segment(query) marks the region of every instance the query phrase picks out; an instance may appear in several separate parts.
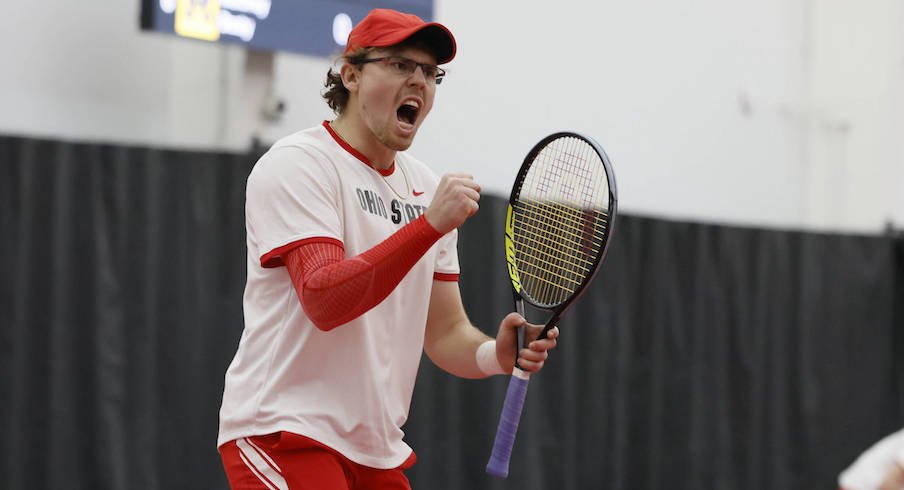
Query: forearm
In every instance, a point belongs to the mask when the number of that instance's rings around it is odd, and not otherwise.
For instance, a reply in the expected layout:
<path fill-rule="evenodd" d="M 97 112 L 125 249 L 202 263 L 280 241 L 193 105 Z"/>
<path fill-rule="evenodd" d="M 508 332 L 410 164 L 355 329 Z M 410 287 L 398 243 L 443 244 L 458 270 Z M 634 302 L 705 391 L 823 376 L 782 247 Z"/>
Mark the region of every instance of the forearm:
<path fill-rule="evenodd" d="M 407 225 L 373 248 L 355 257 L 344 259 L 344 252 L 341 246 L 318 243 L 297 247 L 286 254 L 285 262 L 294 286 L 306 314 L 319 329 L 327 331 L 353 320 L 372 308 L 386 298 L 423 255 L 442 235 L 422 217 Z"/>
<path fill-rule="evenodd" d="M 442 335 L 430 338 L 425 345 L 425 350 L 433 363 L 445 371 L 462 378 L 474 379 L 487 377 L 489 374 L 482 369 L 477 360 L 477 350 L 485 342 L 493 340 L 489 337 L 466 321 L 461 321 L 445 329 Z M 495 346 L 492 350 L 493 357 L 495 357 Z"/>
<path fill-rule="evenodd" d="M 494 344 L 480 350 L 482 362 L 478 362 L 477 354 L 480 346 L 492 339 L 471 324 L 463 308 L 458 284 L 454 282 L 434 281 L 429 307 L 425 337 L 425 351 L 432 362 L 442 369 L 454 375 L 465 378 L 482 378 L 492 374 L 499 374 L 503 372 L 499 365 Z"/>

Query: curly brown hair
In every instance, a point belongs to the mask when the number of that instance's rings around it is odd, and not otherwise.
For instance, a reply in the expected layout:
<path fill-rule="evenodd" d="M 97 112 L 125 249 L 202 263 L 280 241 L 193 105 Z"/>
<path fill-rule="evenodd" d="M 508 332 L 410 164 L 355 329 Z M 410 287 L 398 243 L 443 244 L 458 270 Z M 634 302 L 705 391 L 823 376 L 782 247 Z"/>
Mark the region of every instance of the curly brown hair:
<path fill-rule="evenodd" d="M 327 73 L 324 85 L 326 89 L 322 94 L 328 105 L 337 115 L 341 115 L 345 108 L 348 102 L 350 93 L 343 83 L 341 77 L 340 73 L 330 68 Z M 359 65 L 364 61 L 372 50 L 371 48 L 365 48 L 341 57 L 340 61 L 354 65 Z"/>

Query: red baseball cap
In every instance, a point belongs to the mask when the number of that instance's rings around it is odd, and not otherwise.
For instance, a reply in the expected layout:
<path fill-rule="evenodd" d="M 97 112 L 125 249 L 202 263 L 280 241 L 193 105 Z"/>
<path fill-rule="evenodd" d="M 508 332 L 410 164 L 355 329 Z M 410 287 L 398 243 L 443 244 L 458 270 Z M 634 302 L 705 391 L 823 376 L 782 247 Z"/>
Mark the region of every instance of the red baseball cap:
<path fill-rule="evenodd" d="M 453 59 L 456 53 L 456 42 L 451 32 L 444 25 L 434 22 L 428 23 L 415 15 L 388 9 L 374 9 L 353 28 L 348 37 L 345 54 L 361 48 L 374 47 L 378 48 L 394 46 L 416 35 L 424 41 L 434 52 L 439 64 L 447 63 Z"/>

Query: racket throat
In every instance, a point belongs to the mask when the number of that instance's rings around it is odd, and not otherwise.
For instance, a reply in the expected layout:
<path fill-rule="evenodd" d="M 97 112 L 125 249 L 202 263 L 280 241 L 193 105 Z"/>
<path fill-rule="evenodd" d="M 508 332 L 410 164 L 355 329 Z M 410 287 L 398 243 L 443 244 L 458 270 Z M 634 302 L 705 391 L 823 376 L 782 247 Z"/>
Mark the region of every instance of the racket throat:
<path fill-rule="evenodd" d="M 523 325 L 516 328 L 516 338 L 515 367 L 520 370 L 524 370 L 520 363 L 520 349 L 528 347 L 528 342 L 526 338 L 527 327 Z M 549 331 L 556 326 L 560 318 L 559 313 L 554 313 L 538 336 L 535 340 L 543 339 L 547 337 Z M 517 311 L 524 318 L 524 311 L 523 302 L 519 300 L 515 302 Z"/>
<path fill-rule="evenodd" d="M 545 326 L 536 339 L 543 339 L 547 337 L 548 333 L 552 328 L 556 327 L 560 319 L 559 313 L 555 313 L 546 324 Z"/>

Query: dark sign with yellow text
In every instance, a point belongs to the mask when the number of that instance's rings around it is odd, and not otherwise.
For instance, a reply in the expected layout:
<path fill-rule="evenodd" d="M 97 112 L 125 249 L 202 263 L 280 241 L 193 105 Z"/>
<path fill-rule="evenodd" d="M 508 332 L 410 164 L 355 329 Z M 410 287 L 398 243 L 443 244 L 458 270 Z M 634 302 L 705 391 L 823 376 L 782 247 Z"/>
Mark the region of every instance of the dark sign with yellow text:
<path fill-rule="evenodd" d="M 260 51 L 285 51 L 325 57 L 333 56 L 342 52 L 349 30 L 373 8 L 390 8 L 415 14 L 427 21 L 433 19 L 433 0 L 362 1 L 358 0 L 335 1 L 323 0 L 142 0 L 141 29 L 174 34 L 182 37 L 212 42 L 238 43 Z"/>

